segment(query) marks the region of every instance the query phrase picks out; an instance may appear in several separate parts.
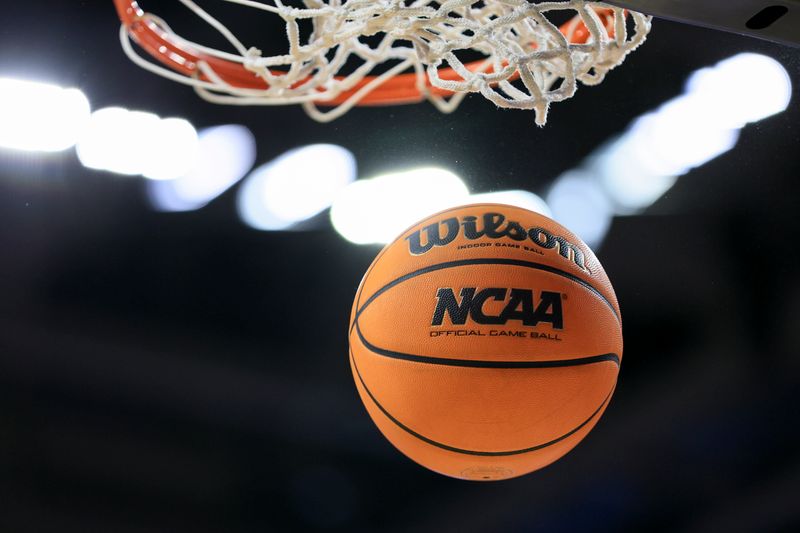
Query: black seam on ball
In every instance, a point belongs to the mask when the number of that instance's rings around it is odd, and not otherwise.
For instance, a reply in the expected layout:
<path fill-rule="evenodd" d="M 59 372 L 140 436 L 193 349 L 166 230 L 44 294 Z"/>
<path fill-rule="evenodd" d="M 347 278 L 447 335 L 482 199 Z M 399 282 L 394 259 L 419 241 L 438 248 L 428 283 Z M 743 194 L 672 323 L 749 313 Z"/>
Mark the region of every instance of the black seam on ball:
<path fill-rule="evenodd" d="M 375 354 L 387 357 L 419 363 L 478 368 L 556 368 L 576 366 L 606 362 L 612 362 L 618 366 L 620 365 L 620 359 L 618 354 L 610 353 L 566 359 L 543 361 L 496 361 L 473 359 L 460 359 L 425 356 L 393 351 L 373 345 L 363 335 L 358 324 L 356 324 L 356 332 L 364 347 Z"/>
<path fill-rule="evenodd" d="M 394 417 L 380 404 L 366 385 L 357 366 L 352 350 L 350 352 L 351 361 L 357 376 L 362 386 L 375 405 L 383 414 L 397 426 L 414 437 L 433 446 L 452 452 L 468 455 L 479 456 L 506 456 L 517 455 L 539 450 L 558 443 L 570 437 L 591 422 L 600 412 L 607 403 L 613 394 L 614 387 L 609 393 L 599 407 L 582 423 L 567 433 L 557 438 L 542 444 L 518 450 L 493 452 L 462 449 L 437 442 L 418 433 L 402 423 Z"/>

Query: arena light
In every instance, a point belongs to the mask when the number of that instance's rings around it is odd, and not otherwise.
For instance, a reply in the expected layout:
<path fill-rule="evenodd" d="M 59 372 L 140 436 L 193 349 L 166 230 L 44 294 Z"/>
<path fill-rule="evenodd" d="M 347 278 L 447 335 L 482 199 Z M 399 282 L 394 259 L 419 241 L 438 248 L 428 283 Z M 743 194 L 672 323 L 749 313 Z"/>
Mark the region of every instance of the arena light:
<path fill-rule="evenodd" d="M 675 184 L 679 177 L 730 150 L 736 145 L 741 130 L 746 124 L 760 120 L 785 110 L 791 98 L 792 86 L 787 71 L 774 59 L 758 54 L 746 53 L 737 55 L 694 73 L 686 83 L 686 93 L 669 101 L 657 109 L 636 119 L 625 133 L 593 154 L 587 161 L 587 169 L 603 186 L 617 213 L 622 214 L 636 213 L 651 205 Z"/>
<path fill-rule="evenodd" d="M 78 157 L 81 163 L 88 168 L 113 172 L 128 175 L 137 175 L 142 167 L 141 153 L 131 148 L 141 142 L 146 142 L 148 136 L 155 129 L 159 119 L 154 113 L 134 112 L 118 107 L 108 107 L 93 112 L 85 132 L 81 137 L 76 148 Z"/>
<path fill-rule="evenodd" d="M 592 159 L 595 172 L 605 187 L 608 195 L 621 214 L 628 214 L 648 207 L 673 186 L 677 178 L 732 149 L 738 140 L 739 130 L 714 120 L 715 115 L 709 115 L 701 99 L 691 93 L 671 100 L 655 111 L 639 117 L 621 137 L 607 146 L 600 154 Z"/>
<path fill-rule="evenodd" d="M 342 191 L 333 204 L 330 215 L 333 226 L 348 241 L 358 244 L 388 243 L 407 227 L 418 220 L 443 209 L 470 202 L 469 190 L 460 178 L 452 172 L 438 168 L 420 168 L 407 171 L 383 175 L 370 179 L 355 182 Z"/>
<path fill-rule="evenodd" d="M 606 235 L 610 226 L 613 214 L 612 205 L 599 184 L 592 176 L 581 171 L 570 171 L 557 179 L 547 194 L 547 203 L 552 211 L 552 215 L 554 219 L 575 233 L 591 247 L 599 246 Z"/>
<path fill-rule="evenodd" d="M 273 161 L 256 169 L 244 182 L 238 192 L 237 201 L 239 215 L 244 222 L 255 229 L 266 230 L 281 230 L 313 217 L 331 206 L 337 194 L 356 178 L 356 163 L 353 154 L 345 148 L 329 144 L 316 144 L 292 150 Z"/>
<path fill-rule="evenodd" d="M 161 211 L 187 211 L 201 208 L 239 181 L 252 168 L 256 158 L 256 141 L 249 129 L 240 125 L 223 125 L 202 130 L 198 136 L 198 154 L 194 165 L 185 175 L 173 180 L 147 181 L 147 191 L 152 206 Z"/>
<path fill-rule="evenodd" d="M 111 107 L 98 110 L 92 113 L 87 126 L 77 145 L 77 153 L 80 161 L 85 167 L 127 175 L 143 175 L 152 179 L 174 179 L 186 174 L 196 161 L 198 150 L 198 138 L 194 127 L 186 120 L 174 118 L 163 119 L 152 113 L 130 110 L 118 107 Z"/>
<path fill-rule="evenodd" d="M 152 131 L 151 136 L 146 144 L 145 155 L 142 159 L 143 166 L 141 172 L 143 177 L 153 180 L 173 180 L 186 175 L 198 163 L 199 147 L 199 140 L 197 131 L 187 120 L 178 118 L 166 118 L 159 120 Z"/>
<path fill-rule="evenodd" d="M 471 203 L 496 203 L 510 205 L 526 209 L 551 217 L 552 213 L 546 202 L 542 198 L 535 194 L 528 191 L 520 190 L 507 190 L 485 193 L 471 194 L 468 200 Z"/>
<path fill-rule="evenodd" d="M 684 124 L 691 122 L 680 109 L 681 105 L 670 104 L 657 112 L 643 116 L 634 123 L 627 133 L 614 142 L 593 160 L 593 170 L 620 214 L 634 213 L 651 205 L 675 184 L 677 178 L 732 149 L 739 138 L 739 130 L 720 127 L 710 122 L 700 122 L 687 129 Z"/>
<path fill-rule="evenodd" d="M 656 112 L 645 115 L 634 122 L 627 135 L 636 139 L 637 157 L 662 165 L 664 175 L 683 175 L 692 169 L 704 164 L 732 148 L 738 139 L 738 129 L 715 120 L 704 112 L 705 107 L 700 99 L 691 94 L 673 99 L 659 108 Z"/>
<path fill-rule="evenodd" d="M 72 88 L 63 88 L 55 85 L 9 78 L 0 78 L 0 147 L 24 151 L 56 152 L 65 150 L 75 145 L 90 116 L 90 105 L 88 99 L 80 90 Z"/>
<path fill-rule="evenodd" d="M 647 152 L 636 152 L 636 137 L 626 137 L 621 139 L 594 161 L 594 165 L 589 168 L 596 177 L 597 183 L 602 185 L 603 191 L 617 214 L 632 214 L 651 205 L 676 183 L 677 175 L 652 168 L 658 164 L 652 159 L 647 157 Z"/>
<path fill-rule="evenodd" d="M 104 170 L 111 166 L 116 157 L 114 149 L 119 144 L 112 141 L 112 135 L 115 131 L 116 122 L 121 120 L 129 112 L 123 108 L 113 107 L 98 110 L 92 113 L 89 124 L 77 145 L 76 149 L 79 160 L 85 167 L 100 170 Z"/>
<path fill-rule="evenodd" d="M 755 122 L 786 110 L 791 99 L 792 86 L 789 74 L 779 62 L 770 57 L 754 53 L 742 53 L 722 61 L 713 67 L 699 70 L 691 76 L 686 85 L 686 92 L 693 95 L 702 102 L 701 106 L 706 115 L 713 115 L 713 120 L 717 123 L 739 128 L 748 123 Z"/>

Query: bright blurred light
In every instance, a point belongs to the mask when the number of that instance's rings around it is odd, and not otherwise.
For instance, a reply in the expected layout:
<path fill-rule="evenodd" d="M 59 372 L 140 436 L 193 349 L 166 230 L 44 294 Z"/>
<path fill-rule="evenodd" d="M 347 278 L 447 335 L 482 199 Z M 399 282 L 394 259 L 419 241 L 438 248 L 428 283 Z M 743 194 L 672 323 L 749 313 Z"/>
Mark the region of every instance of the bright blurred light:
<path fill-rule="evenodd" d="M 365 180 L 356 181 L 343 190 L 334 202 L 331 211 L 331 220 L 334 227 L 346 240 L 357 244 L 388 243 L 406 228 L 417 221 L 441 210 L 470 202 L 469 189 L 458 176 L 449 171 L 437 168 L 418 168 L 410 171 L 388 174 Z"/>
<path fill-rule="evenodd" d="M 186 175 L 198 163 L 199 147 L 199 141 L 198 134 L 194 127 L 186 120 L 177 118 L 166 118 L 159 121 L 148 140 L 147 147 L 142 150 L 148 155 L 143 158 L 141 174 L 146 178 L 154 180 L 172 180 Z"/>
<path fill-rule="evenodd" d="M 551 209 L 554 219 L 575 233 L 591 247 L 595 247 L 601 244 L 610 226 L 613 213 L 612 206 L 598 182 L 589 175 L 581 171 L 569 171 L 556 180 L 547 195 L 547 202 Z"/>
<path fill-rule="evenodd" d="M 510 205 L 530 210 L 552 218 L 551 211 L 547 204 L 542 198 L 531 192 L 522 190 L 507 190 L 488 193 L 471 194 L 469 198 L 469 203 L 496 203 Z"/>
<path fill-rule="evenodd" d="M 153 206 L 160 211 L 187 211 L 201 208 L 240 180 L 252 168 L 256 158 L 256 142 L 254 136 L 246 127 L 239 125 L 225 125 L 202 130 L 199 134 L 197 157 L 193 166 L 186 174 L 174 180 L 149 181 L 147 185 L 148 195 Z"/>
<path fill-rule="evenodd" d="M 711 160 L 732 148 L 738 139 L 738 131 L 704 116 L 702 103 L 690 95 L 671 100 L 656 111 L 642 116 L 633 123 L 626 136 L 635 138 L 635 156 L 661 166 L 661 173 L 679 176 Z"/>
<path fill-rule="evenodd" d="M 615 146 L 596 160 L 593 169 L 597 174 L 597 182 L 602 185 L 609 202 L 613 205 L 615 211 L 620 214 L 632 214 L 651 205 L 675 184 L 677 176 L 673 174 L 653 171 L 653 162 L 632 149 L 628 150 L 624 142 L 636 139 L 628 137 L 619 140 Z"/>
<path fill-rule="evenodd" d="M 156 129 L 160 118 L 156 114 L 141 112 L 134 112 L 118 107 L 102 108 L 92 113 L 87 129 L 77 145 L 77 154 L 82 164 L 89 168 L 129 175 L 139 174 L 143 166 L 142 159 L 144 154 L 139 152 L 138 146 L 147 144 L 148 135 Z"/>
<path fill-rule="evenodd" d="M 194 127 L 186 120 L 174 118 L 163 119 L 154 114 L 115 107 L 101 109 L 92 113 L 87 127 L 77 144 L 77 155 L 85 167 L 127 175 L 142 175 L 154 179 L 174 179 L 186 174 L 196 163 L 198 152 L 198 138 Z"/>
<path fill-rule="evenodd" d="M 90 115 L 90 105 L 86 96 L 77 89 L 67 89 L 48 84 L 0 77 L 0 147 L 29 151 L 53 152 L 68 149 L 76 143 Z"/>
<path fill-rule="evenodd" d="M 619 213 L 629 214 L 648 207 L 673 186 L 678 177 L 732 149 L 738 140 L 739 130 L 714 121 L 707 113 L 703 101 L 691 93 L 669 101 L 655 111 L 638 117 L 624 134 L 592 159 L 593 169 Z"/>
<path fill-rule="evenodd" d="M 692 75 L 686 85 L 686 92 L 693 95 L 701 101 L 701 106 L 705 114 L 716 123 L 730 127 L 741 127 L 746 123 L 758 121 L 785 110 L 791 100 L 792 86 L 789 74 L 781 64 L 768 56 L 752 53 L 742 53 L 725 60 L 712 67 L 699 70 Z"/>
<path fill-rule="evenodd" d="M 251 227 L 262 230 L 281 230 L 312 217 L 330 207 L 338 193 L 356 178 L 356 163 L 353 154 L 343 147 L 326 144 L 318 144 L 291 150 L 273 161 L 256 169 L 245 181 L 238 192 L 238 211 L 243 221 Z"/>
<path fill-rule="evenodd" d="M 680 106 L 669 104 L 657 112 L 646 115 L 637 120 L 628 131 L 594 160 L 594 170 L 620 214 L 629 214 L 650 206 L 675 184 L 678 177 L 732 149 L 738 140 L 739 129 L 715 128 L 713 123 L 701 122 L 688 129 L 684 128 L 680 113 Z"/>
<path fill-rule="evenodd" d="M 616 212 L 622 214 L 632 214 L 650 206 L 673 186 L 678 177 L 732 149 L 738 141 L 740 129 L 745 125 L 785 110 L 791 98 L 792 87 L 787 71 L 775 60 L 759 54 L 746 53 L 737 55 L 694 73 L 686 84 L 686 93 L 667 102 L 659 108 L 636 119 L 625 133 L 590 157 L 587 169 L 603 187 Z"/>

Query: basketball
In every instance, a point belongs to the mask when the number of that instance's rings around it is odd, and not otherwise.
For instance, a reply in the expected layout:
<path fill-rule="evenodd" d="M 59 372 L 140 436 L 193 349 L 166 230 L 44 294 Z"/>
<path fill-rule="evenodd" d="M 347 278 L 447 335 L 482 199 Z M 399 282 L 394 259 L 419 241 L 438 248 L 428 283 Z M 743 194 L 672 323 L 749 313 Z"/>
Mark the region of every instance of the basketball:
<path fill-rule="evenodd" d="M 443 211 L 417 223 L 382 250 L 367 271 L 356 293 L 349 332 L 350 364 L 359 395 L 377 428 L 399 451 L 426 468 L 451 477 L 485 481 L 512 478 L 540 469 L 565 455 L 591 431 L 609 403 L 616 384 L 622 353 L 620 310 L 611 283 L 592 250 L 569 230 L 543 215 L 508 205 L 474 204 Z"/>

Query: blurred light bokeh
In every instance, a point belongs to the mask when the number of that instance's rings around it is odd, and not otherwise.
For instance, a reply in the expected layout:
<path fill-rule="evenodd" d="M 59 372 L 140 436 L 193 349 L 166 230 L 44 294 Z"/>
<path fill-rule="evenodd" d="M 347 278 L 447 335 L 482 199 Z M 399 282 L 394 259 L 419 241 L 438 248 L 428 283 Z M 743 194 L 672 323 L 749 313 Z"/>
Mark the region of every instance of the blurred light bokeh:
<path fill-rule="evenodd" d="M 109 107 L 94 111 L 76 147 L 79 161 L 88 168 L 126 175 L 142 175 L 146 178 L 160 180 L 174 179 L 186 175 L 196 162 L 199 151 L 198 135 L 195 129 L 186 119 L 172 118 L 162 118 L 153 113 L 116 107 Z"/>
<path fill-rule="evenodd" d="M 64 88 L 51 84 L 5 77 L 0 77 L 0 148 L 4 148 L 32 152 L 56 152 L 68 149 L 75 145 L 89 118 L 90 108 L 89 100 L 80 90 L 73 88 Z"/>
<path fill-rule="evenodd" d="M 424 167 L 405 171 L 380 175 L 373 178 L 356 181 L 343 190 L 336 198 L 330 212 L 331 221 L 337 232 L 350 242 L 358 244 L 377 244 L 390 242 L 406 228 L 418 220 L 444 209 L 469 202 L 469 190 L 463 180 L 453 172 L 440 168 Z"/>
<path fill-rule="evenodd" d="M 317 144 L 294 149 L 259 167 L 247 177 L 238 192 L 237 204 L 240 217 L 250 227 L 261 230 L 282 230 L 313 217 L 331 206 L 336 196 L 356 178 L 356 162 L 352 153 L 343 147 L 329 144 Z"/>
<path fill-rule="evenodd" d="M 256 141 L 251 131 L 244 126 L 232 124 L 203 129 L 199 133 L 198 140 L 197 155 L 190 169 L 183 175 L 171 180 L 157 180 L 147 183 L 147 192 L 153 207 L 161 211 L 189 211 L 198 209 L 204 206 L 241 180 L 253 166 L 256 160 Z"/>

